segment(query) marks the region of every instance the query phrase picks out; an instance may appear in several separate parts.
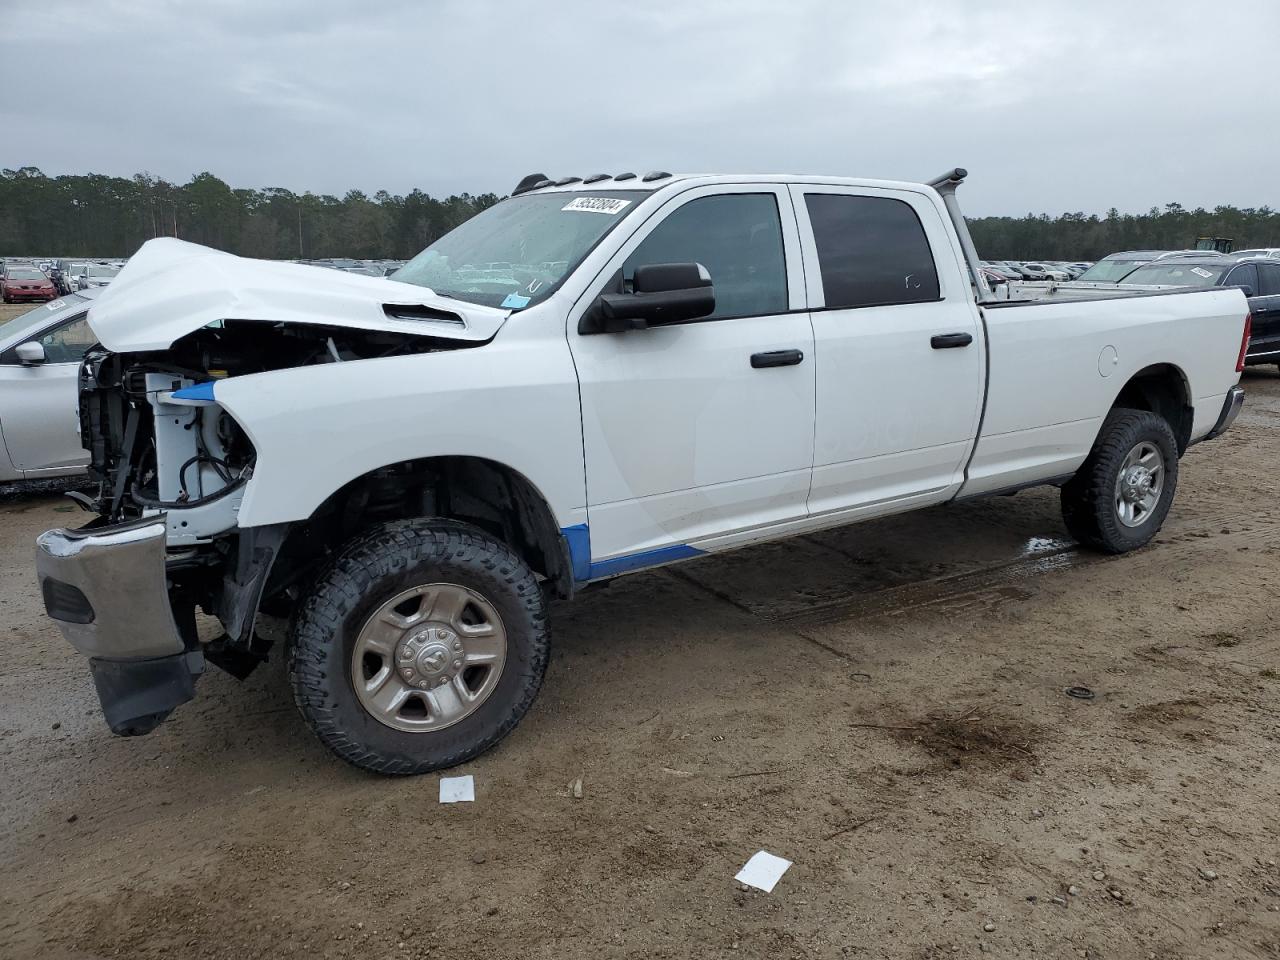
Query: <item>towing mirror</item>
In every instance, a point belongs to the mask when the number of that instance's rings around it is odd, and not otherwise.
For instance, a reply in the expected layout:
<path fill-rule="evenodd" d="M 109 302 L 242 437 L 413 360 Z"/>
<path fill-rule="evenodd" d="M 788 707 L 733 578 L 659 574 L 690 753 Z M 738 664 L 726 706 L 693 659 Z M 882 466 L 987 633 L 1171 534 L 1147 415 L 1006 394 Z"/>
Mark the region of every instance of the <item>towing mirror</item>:
<path fill-rule="evenodd" d="M 628 330 L 680 323 L 707 316 L 715 310 L 714 289 L 710 275 L 705 267 L 697 263 L 639 265 L 635 270 L 631 292 L 601 294 L 584 315 L 579 325 L 579 333 L 622 332 Z"/>
<path fill-rule="evenodd" d="M 23 366 L 31 366 L 43 364 L 47 359 L 43 345 L 37 341 L 29 341 L 18 345 L 15 349 L 15 354 Z"/>

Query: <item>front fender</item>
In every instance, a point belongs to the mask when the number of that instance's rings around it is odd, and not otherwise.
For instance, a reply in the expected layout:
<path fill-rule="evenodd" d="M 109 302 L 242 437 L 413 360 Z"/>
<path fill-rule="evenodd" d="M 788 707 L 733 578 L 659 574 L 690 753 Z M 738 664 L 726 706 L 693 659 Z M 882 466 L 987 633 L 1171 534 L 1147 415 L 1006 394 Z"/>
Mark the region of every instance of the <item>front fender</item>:
<path fill-rule="evenodd" d="M 503 464 L 522 474 L 543 494 L 562 527 L 585 521 L 585 480 L 577 379 L 566 342 L 562 340 L 498 339 L 481 348 L 326 364 L 230 378 L 216 384 L 216 399 L 248 433 L 258 455 L 253 475 L 247 485 L 237 521 L 241 528 L 305 520 L 336 490 L 370 471 L 407 460 L 443 456 L 476 456 Z"/>

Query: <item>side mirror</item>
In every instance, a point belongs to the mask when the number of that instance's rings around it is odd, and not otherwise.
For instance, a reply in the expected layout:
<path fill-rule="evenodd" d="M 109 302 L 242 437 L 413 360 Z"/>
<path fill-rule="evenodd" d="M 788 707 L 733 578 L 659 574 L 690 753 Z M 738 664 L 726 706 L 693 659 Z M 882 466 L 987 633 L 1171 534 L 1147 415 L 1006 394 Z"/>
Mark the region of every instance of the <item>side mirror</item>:
<path fill-rule="evenodd" d="M 697 263 L 639 265 L 635 270 L 631 293 L 602 293 L 584 315 L 579 325 L 579 333 L 623 332 L 627 330 L 679 323 L 709 315 L 715 311 L 715 295 L 711 277 L 705 267 Z"/>
<path fill-rule="evenodd" d="M 1253 298 L 1256 294 L 1254 289 L 1251 285 L 1243 284 L 1238 287 L 1246 298 Z"/>
<path fill-rule="evenodd" d="M 15 349 L 15 355 L 24 366 L 31 366 L 43 364 L 46 360 L 46 355 L 42 344 L 37 341 L 30 341 L 19 344 Z"/>

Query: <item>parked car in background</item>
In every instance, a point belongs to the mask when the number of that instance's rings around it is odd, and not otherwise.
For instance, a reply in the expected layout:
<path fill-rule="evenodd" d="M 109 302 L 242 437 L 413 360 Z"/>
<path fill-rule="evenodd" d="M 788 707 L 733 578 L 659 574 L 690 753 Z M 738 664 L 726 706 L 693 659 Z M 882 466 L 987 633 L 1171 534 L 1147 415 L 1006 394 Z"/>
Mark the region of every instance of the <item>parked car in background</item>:
<path fill-rule="evenodd" d="M 57 289 L 52 281 L 36 265 L 28 266 L 8 266 L 0 278 L 0 295 L 5 303 L 53 301 L 57 296 Z"/>
<path fill-rule="evenodd" d="M 49 272 L 49 277 L 60 295 L 65 295 L 73 292 L 76 288 L 75 282 L 69 275 L 70 260 L 58 259 L 52 262 Z"/>
<path fill-rule="evenodd" d="M 68 292 L 74 292 L 81 289 L 80 282 L 87 268 L 87 263 L 80 261 L 75 261 L 68 264 L 64 269 L 64 274 L 66 281 L 70 288 Z"/>
<path fill-rule="evenodd" d="M 1025 268 L 1038 276 L 1033 279 L 1042 279 L 1063 282 L 1070 280 L 1071 276 L 1068 272 L 1056 266 L 1039 262 L 1028 262 L 1024 264 Z"/>
<path fill-rule="evenodd" d="M 1262 258 L 1275 259 L 1280 260 L 1280 248 L 1257 248 L 1237 251 L 1230 255 L 1237 259 Z"/>
<path fill-rule="evenodd" d="M 981 264 L 984 270 L 994 273 L 1002 277 L 1005 281 L 1018 280 L 1023 279 L 1023 274 L 1002 262 L 990 261 L 982 261 Z"/>
<path fill-rule="evenodd" d="M 112 264 L 90 263 L 86 265 L 85 271 L 78 279 L 78 289 L 83 290 L 108 286 L 113 278 L 119 273 L 121 268 Z"/>
<path fill-rule="evenodd" d="M 90 291 L 59 298 L 0 325 L 0 482 L 83 473 L 90 457 L 80 440 L 77 377 L 83 354 L 96 340 L 86 321 L 87 307 L 96 293 Z"/>
<path fill-rule="evenodd" d="M 1035 280 L 1040 281 L 1048 279 L 1046 274 L 1041 271 L 1032 270 L 1027 264 L 1015 261 L 1003 261 L 1002 263 L 1007 267 L 1017 273 L 1022 280 Z"/>
<path fill-rule="evenodd" d="M 1008 283 L 1010 278 L 992 268 L 983 266 L 981 271 L 993 289 L 1004 285 Z"/>
<path fill-rule="evenodd" d="M 1141 266 L 1153 261 L 1184 257 L 1206 257 L 1204 252 L 1192 250 L 1173 251 L 1163 250 L 1138 250 L 1114 253 L 1105 257 L 1091 265 L 1076 278 L 1081 283 L 1106 283 L 1111 284 L 1120 282 L 1131 272 Z"/>
<path fill-rule="evenodd" d="M 1252 334 L 1245 362 L 1250 365 L 1280 363 L 1280 261 L 1261 258 L 1238 260 L 1237 255 L 1201 254 L 1200 258 L 1182 257 L 1150 263 L 1135 270 L 1126 277 L 1121 286 L 1241 287 L 1247 297 L 1252 319 Z"/>

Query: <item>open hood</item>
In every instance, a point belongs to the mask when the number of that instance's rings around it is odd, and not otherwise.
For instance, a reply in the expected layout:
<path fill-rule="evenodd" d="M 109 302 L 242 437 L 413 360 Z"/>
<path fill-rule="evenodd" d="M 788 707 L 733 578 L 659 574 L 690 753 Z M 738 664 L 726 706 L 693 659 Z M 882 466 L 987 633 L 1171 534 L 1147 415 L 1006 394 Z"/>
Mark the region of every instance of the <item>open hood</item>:
<path fill-rule="evenodd" d="M 251 320 L 334 326 L 472 341 L 486 341 L 496 333 L 511 312 L 438 296 L 425 287 L 313 266 L 243 258 L 177 239 L 159 238 L 146 242 L 93 303 L 88 315 L 91 328 L 105 347 L 115 352 L 160 351 L 187 334 L 220 320 Z"/>

